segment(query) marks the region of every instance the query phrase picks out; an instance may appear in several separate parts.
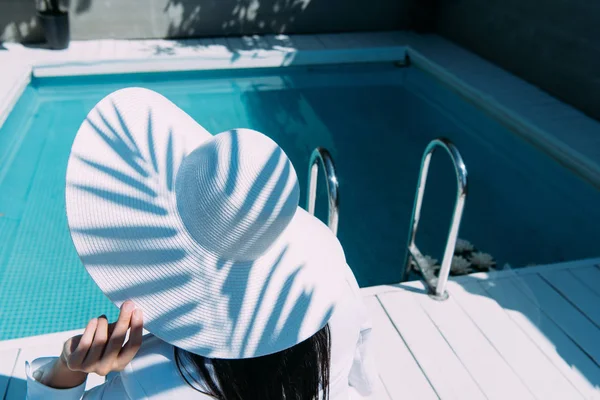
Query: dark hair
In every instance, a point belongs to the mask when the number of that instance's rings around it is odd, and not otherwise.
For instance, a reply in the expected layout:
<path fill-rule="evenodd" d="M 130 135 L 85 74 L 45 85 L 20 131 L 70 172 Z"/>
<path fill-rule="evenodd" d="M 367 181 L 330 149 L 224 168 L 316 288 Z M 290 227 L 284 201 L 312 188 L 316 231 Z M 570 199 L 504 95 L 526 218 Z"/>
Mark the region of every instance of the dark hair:
<path fill-rule="evenodd" d="M 329 326 L 325 325 L 321 330 L 301 343 L 282 351 L 261 357 L 242 359 L 207 359 L 175 347 L 175 360 L 180 374 L 192 388 L 221 400 L 245 400 L 250 399 L 273 400 L 318 400 L 320 389 L 324 400 L 329 399 L 330 355 L 331 342 Z M 191 382 L 193 370 L 197 371 L 205 384 L 202 389 Z M 206 366 L 208 361 L 212 364 L 215 380 Z M 189 362 L 183 364 L 184 359 Z"/>

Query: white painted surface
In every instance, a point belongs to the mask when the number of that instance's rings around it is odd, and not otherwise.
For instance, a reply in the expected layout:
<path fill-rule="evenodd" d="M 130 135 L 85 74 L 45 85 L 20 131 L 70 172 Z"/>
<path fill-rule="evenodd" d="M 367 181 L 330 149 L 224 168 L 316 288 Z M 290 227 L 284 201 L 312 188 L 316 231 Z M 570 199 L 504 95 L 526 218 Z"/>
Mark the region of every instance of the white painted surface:
<path fill-rule="evenodd" d="M 600 328 L 600 296 L 573 275 L 567 270 L 561 271 L 553 271 L 541 273 L 541 276 L 552 286 L 575 306 L 579 309 L 593 322 Z M 600 280 L 595 283 L 600 286 Z"/>
<path fill-rule="evenodd" d="M 409 291 L 387 293 L 378 296 L 385 309 L 415 358 L 419 363 L 439 396 L 444 399 L 486 399 L 478 386 L 431 319 L 423 311 L 414 297 L 425 295 L 421 293 L 413 293 Z"/>
<path fill-rule="evenodd" d="M 82 328 L 77 330 L 67 331 L 47 334 L 16 339 L 0 341 L 0 351 L 16 348 L 28 347 L 32 345 L 47 345 L 51 347 L 55 346 L 57 344 L 61 344 L 69 338 L 83 332 Z"/>
<path fill-rule="evenodd" d="M 411 353 L 386 314 L 376 297 L 367 297 L 365 300 L 373 322 L 373 348 L 380 376 L 388 393 L 392 399 L 437 399 L 438 397 L 423 374 L 421 368 L 414 359 Z"/>
<path fill-rule="evenodd" d="M 31 78 L 31 67 L 28 63 L 21 61 L 17 56 L 10 59 L 6 56 L 3 58 L 0 50 L 0 128 L 26 87 L 29 83 Z"/>
<path fill-rule="evenodd" d="M 447 301 L 440 302 L 425 296 L 417 298 L 422 308 L 434 322 L 455 353 L 489 399 L 530 399 L 534 398 L 518 376 L 506 361 L 491 344 L 478 327 L 476 322 L 468 316 L 451 295 Z M 476 296 L 472 301 L 477 302 Z"/>
<path fill-rule="evenodd" d="M 483 288 L 475 284 L 466 284 L 462 286 L 454 282 L 450 282 L 448 288 L 453 297 L 476 323 L 493 347 L 497 350 L 536 398 L 545 399 L 584 399 L 581 395 L 548 359 L 531 338 L 515 324 L 496 301 L 488 296 Z"/>
<path fill-rule="evenodd" d="M 13 373 L 16 362 L 18 356 L 19 350 L 18 348 L 11 349 L 0 351 L 0 399 L 3 399 L 9 383 L 9 381 Z"/>
<path fill-rule="evenodd" d="M 586 399 L 600 399 L 600 392 L 596 389 L 600 384 L 600 367 L 589 358 L 543 311 L 517 288 L 511 280 L 507 279 L 493 282 L 482 282 L 478 284 L 500 304 L 508 315 L 532 340 L 546 355 L 550 360 L 561 372 L 581 393 Z"/>
<path fill-rule="evenodd" d="M 600 269 L 599 265 L 589 266 L 589 267 L 572 270 L 571 273 L 581 282 L 587 287 L 595 293 L 600 296 Z"/>
<path fill-rule="evenodd" d="M 542 278 L 536 275 L 527 275 L 521 277 L 520 281 L 513 281 L 519 290 L 520 290 L 540 307 L 546 314 L 551 319 L 600 366 L 600 329 L 589 320 L 589 319 L 545 282 Z"/>

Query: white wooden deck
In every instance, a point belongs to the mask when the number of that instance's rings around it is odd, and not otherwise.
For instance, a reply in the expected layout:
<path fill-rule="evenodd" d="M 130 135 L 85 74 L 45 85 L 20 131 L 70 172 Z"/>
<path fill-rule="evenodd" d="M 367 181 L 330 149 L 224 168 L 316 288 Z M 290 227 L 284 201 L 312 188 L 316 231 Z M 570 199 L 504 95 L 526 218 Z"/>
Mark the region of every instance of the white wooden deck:
<path fill-rule="evenodd" d="M 600 399 L 600 268 L 597 261 L 568 263 L 486 274 L 477 274 L 452 280 L 448 284 L 449 299 L 443 302 L 435 301 L 424 294 L 422 282 L 414 282 L 363 289 L 374 323 L 375 344 L 381 378 L 389 399 Z"/>
<path fill-rule="evenodd" d="M 450 298 L 440 303 L 426 296 L 422 283 L 414 282 L 366 288 L 362 290 L 374 324 L 374 349 L 382 385 L 373 399 L 600 399 L 600 259 L 484 274 L 476 274 L 451 280 L 448 287 Z M 65 332 L 39 337 L 0 342 L 0 400 L 24 399 L 25 387 L 24 361 L 38 356 L 58 354 L 63 341 L 76 332 Z M 100 377 L 90 377 L 89 388 L 101 382 Z"/>

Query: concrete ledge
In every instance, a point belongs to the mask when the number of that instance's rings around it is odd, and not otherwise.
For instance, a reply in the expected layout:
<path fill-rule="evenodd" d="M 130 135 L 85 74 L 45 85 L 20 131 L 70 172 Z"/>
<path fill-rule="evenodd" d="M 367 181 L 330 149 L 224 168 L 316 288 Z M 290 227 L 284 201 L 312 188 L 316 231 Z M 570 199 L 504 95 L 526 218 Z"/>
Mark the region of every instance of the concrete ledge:
<path fill-rule="evenodd" d="M 408 47 L 408 54 L 412 64 L 434 75 L 444 83 L 515 132 L 600 189 L 600 122 L 593 119 L 573 107 L 558 100 L 540 89 L 505 71 L 495 65 L 436 35 L 409 35 L 407 43 Z"/>
<path fill-rule="evenodd" d="M 165 40 L 115 40 L 73 41 L 68 49 L 59 51 L 36 48 L 29 48 L 19 44 L 9 43 L 4 44 L 5 50 L 0 50 L 0 128 L 32 77 L 43 77 L 177 71 L 254 68 L 271 68 L 302 65 L 400 61 L 406 58 L 405 34 L 397 32 L 376 33 L 311 35 L 284 36 L 276 35 L 171 41 Z"/>
<path fill-rule="evenodd" d="M 10 59 L 6 60 L 0 58 L 0 129 L 21 95 L 31 80 L 32 68 L 28 63 Z"/>

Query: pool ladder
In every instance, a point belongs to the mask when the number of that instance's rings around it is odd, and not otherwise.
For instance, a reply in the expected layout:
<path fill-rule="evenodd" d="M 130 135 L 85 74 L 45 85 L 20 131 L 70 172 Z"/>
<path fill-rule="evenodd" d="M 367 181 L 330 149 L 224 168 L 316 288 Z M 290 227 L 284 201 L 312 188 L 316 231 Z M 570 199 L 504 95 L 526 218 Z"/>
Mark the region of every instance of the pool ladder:
<path fill-rule="evenodd" d="M 315 211 L 316 195 L 319 165 L 324 169 L 326 180 L 326 186 L 328 197 L 328 226 L 336 236 L 337 235 L 339 216 L 339 184 L 334 163 L 329 151 L 322 147 L 318 147 L 312 152 L 309 163 L 307 199 L 307 211 L 314 216 Z"/>
<path fill-rule="evenodd" d="M 422 158 L 416 194 L 409 231 L 404 270 L 404 281 L 411 267 L 411 258 L 414 262 L 414 266 L 420 271 L 426 282 L 431 297 L 438 300 L 445 300 L 448 296 L 445 290 L 449 275 L 456 244 L 467 192 L 467 170 L 461 155 L 455 145 L 449 140 L 445 138 L 437 138 L 430 142 L 425 151 Z M 431 159 L 432 155 L 437 148 L 443 148 L 449 155 L 455 170 L 457 185 L 457 191 L 454 209 L 440 271 L 436 278 L 431 267 L 416 245 L 415 240 L 420 219 L 421 209 Z"/>
<path fill-rule="evenodd" d="M 451 141 L 445 138 L 437 138 L 430 142 L 426 148 L 422 158 L 416 194 L 411 220 L 402 279 L 404 281 L 413 264 L 420 271 L 425 280 L 431 297 L 438 300 L 445 300 L 448 296 L 445 289 L 449 275 L 467 193 L 467 170 L 459 151 Z M 442 148 L 448 153 L 455 169 L 457 184 L 457 192 L 454 209 L 440 271 L 437 277 L 426 259 L 416 245 L 415 241 L 419 223 L 423 198 L 432 155 L 437 148 Z M 307 202 L 307 211 L 314 216 L 315 209 L 318 169 L 319 165 L 323 167 L 325 173 L 328 198 L 328 227 L 337 235 L 339 216 L 339 184 L 334 163 L 330 154 L 326 149 L 319 147 L 312 152 L 309 163 Z"/>

